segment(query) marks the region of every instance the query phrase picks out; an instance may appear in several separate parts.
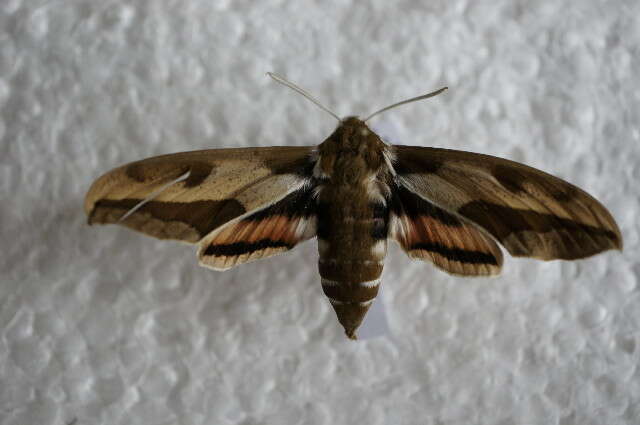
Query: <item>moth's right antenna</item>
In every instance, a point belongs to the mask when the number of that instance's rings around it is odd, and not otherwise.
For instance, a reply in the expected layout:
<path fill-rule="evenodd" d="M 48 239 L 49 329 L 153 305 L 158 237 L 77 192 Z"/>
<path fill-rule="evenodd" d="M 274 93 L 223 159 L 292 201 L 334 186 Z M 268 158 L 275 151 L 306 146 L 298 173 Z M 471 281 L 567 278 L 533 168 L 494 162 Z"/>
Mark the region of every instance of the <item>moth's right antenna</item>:
<path fill-rule="evenodd" d="M 290 82 L 283 77 L 271 72 L 267 72 L 267 75 L 276 81 L 290 88 L 299 93 L 309 100 L 316 104 L 320 108 L 331 115 L 339 121 L 342 121 L 337 115 L 324 106 L 306 91 L 305 90 Z"/>
<path fill-rule="evenodd" d="M 444 87 L 440 89 L 417 97 L 409 99 L 390 105 L 375 112 L 371 114 L 363 120 L 365 122 L 377 115 L 388 110 L 396 107 L 402 105 L 424 99 L 432 97 L 437 95 L 443 92 L 448 89 L 448 87 Z"/>

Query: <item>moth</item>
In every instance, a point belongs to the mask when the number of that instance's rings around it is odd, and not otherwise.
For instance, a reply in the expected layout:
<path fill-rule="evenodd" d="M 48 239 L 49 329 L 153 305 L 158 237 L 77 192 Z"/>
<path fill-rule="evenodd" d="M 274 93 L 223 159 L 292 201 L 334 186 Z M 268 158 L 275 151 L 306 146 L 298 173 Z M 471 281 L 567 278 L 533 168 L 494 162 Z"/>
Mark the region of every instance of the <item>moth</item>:
<path fill-rule="evenodd" d="M 271 72 L 269 76 L 304 95 L 340 121 L 334 132 L 321 145 L 212 149 L 159 156 L 123 165 L 99 177 L 88 191 L 84 205 L 89 224 L 116 223 L 157 238 L 198 244 L 199 264 L 215 270 L 226 270 L 241 264 L 283 253 L 304 241 L 317 236 L 321 285 L 348 337 L 356 340 L 356 331 L 377 294 L 389 238 L 396 241 L 411 258 L 426 261 L 451 274 L 463 276 L 486 276 L 499 274 L 504 259 L 499 244 L 513 256 L 551 260 L 555 259 L 572 260 L 584 258 L 611 249 L 622 250 L 622 238 L 615 220 L 601 203 L 574 185 L 526 165 L 488 155 L 438 148 L 387 144 L 365 124 L 373 116 L 397 106 L 439 94 L 443 89 L 388 106 L 362 119 L 352 116 L 342 119 L 326 108 L 305 91 Z"/>

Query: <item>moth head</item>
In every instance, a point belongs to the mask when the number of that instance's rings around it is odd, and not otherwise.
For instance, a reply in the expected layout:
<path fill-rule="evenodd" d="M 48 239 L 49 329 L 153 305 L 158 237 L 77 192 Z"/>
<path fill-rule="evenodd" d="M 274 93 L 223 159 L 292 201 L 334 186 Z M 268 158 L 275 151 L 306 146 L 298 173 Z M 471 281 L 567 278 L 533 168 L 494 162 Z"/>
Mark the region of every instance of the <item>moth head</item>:
<path fill-rule="evenodd" d="M 330 177 L 336 172 L 345 173 L 352 176 L 346 180 L 357 180 L 361 178 L 369 178 L 378 174 L 385 161 L 384 156 L 387 146 L 377 134 L 369 128 L 363 120 L 354 116 L 350 116 L 343 119 L 332 133 L 318 148 L 319 158 L 316 175 Z"/>
<path fill-rule="evenodd" d="M 371 130 L 363 120 L 354 116 L 348 116 L 340 122 L 332 134 L 323 144 L 333 148 L 337 152 L 347 153 L 348 152 L 358 155 L 362 155 L 368 151 L 377 152 L 386 146 L 375 132 Z"/>
<path fill-rule="evenodd" d="M 341 120 L 340 124 L 338 125 L 337 130 L 340 129 L 345 132 L 349 132 L 351 134 L 356 134 L 362 137 L 366 137 L 374 133 L 370 130 L 364 121 L 359 118 L 355 116 L 348 116 Z"/>

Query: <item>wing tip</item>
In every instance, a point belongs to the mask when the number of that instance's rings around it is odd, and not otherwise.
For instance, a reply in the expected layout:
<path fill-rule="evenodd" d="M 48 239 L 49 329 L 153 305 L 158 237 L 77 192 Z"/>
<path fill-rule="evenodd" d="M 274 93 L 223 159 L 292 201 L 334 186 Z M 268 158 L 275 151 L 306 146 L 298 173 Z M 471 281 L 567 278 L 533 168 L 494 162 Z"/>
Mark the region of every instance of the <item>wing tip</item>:
<path fill-rule="evenodd" d="M 89 190 L 85 196 L 83 204 L 83 208 L 86 215 L 89 221 L 90 221 L 95 209 L 95 205 L 97 201 L 96 196 L 95 198 L 93 188 L 94 184 Z"/>
<path fill-rule="evenodd" d="M 624 244 L 623 239 L 619 230 L 617 229 L 616 235 L 616 239 L 614 242 L 614 247 L 610 249 L 614 249 L 622 252 L 624 247 Z"/>

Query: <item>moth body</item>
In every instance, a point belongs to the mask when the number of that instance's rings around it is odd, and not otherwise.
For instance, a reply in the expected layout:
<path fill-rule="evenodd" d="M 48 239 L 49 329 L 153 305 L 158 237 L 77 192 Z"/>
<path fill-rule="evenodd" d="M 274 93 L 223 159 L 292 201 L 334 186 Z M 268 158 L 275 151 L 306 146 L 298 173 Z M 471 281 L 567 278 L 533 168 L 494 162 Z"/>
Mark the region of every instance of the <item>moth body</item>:
<path fill-rule="evenodd" d="M 317 233 L 319 252 L 319 269 L 323 290 L 331 303 L 348 337 L 356 339 L 356 331 L 377 294 L 386 253 L 389 217 L 387 203 L 383 193 L 389 193 L 388 180 L 391 174 L 387 167 L 384 157 L 387 147 L 377 135 L 369 130 L 364 122 L 352 116 L 344 120 L 329 138 L 318 147 L 321 181 L 318 185 L 317 212 Z"/>

